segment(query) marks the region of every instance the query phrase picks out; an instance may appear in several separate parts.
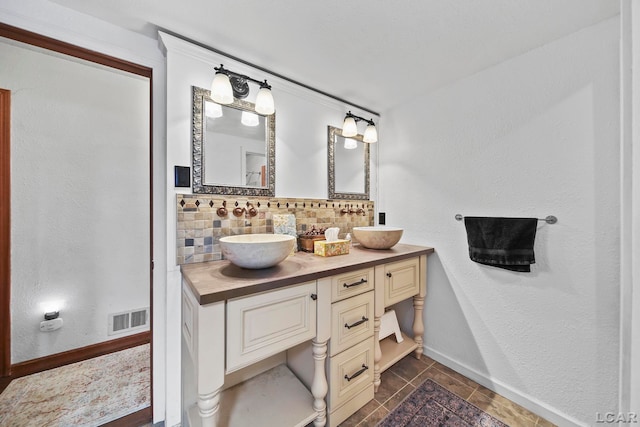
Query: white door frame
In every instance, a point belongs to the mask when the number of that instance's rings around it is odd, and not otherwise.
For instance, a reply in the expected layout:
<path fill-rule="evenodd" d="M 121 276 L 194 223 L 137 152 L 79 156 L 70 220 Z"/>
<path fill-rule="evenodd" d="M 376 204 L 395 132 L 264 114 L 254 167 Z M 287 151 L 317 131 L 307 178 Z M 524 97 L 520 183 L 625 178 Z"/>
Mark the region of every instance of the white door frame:
<path fill-rule="evenodd" d="M 640 418 L 640 263 L 638 259 L 640 255 L 640 71 L 640 32 L 640 5 L 632 0 L 621 0 L 620 82 L 621 116 L 621 191 L 621 216 L 620 220 L 621 254 L 620 329 L 620 368 L 619 391 L 619 412 L 624 413 L 634 412 Z"/>

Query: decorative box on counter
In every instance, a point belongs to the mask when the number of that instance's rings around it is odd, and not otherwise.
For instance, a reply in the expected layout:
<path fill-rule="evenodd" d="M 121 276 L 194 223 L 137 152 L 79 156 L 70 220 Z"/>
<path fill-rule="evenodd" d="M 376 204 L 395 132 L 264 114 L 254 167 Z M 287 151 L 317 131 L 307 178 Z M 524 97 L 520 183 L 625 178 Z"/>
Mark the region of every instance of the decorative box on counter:
<path fill-rule="evenodd" d="M 314 242 L 322 240 L 326 240 L 324 235 L 301 235 L 298 237 L 299 249 L 305 252 L 314 252 Z"/>
<path fill-rule="evenodd" d="M 316 255 L 328 257 L 331 256 L 347 254 L 349 253 L 350 241 L 348 240 L 341 240 L 329 241 L 324 240 L 320 241 L 314 241 L 314 252 Z"/>

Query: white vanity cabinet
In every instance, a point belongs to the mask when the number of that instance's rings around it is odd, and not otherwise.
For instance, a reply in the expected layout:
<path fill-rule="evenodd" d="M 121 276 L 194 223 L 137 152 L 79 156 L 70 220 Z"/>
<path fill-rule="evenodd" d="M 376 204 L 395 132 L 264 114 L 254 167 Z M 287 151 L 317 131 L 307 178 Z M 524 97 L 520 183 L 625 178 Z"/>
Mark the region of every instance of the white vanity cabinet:
<path fill-rule="evenodd" d="M 336 426 L 358 410 L 374 397 L 373 383 L 374 351 L 374 290 L 375 286 L 374 269 L 370 268 L 331 277 L 325 280 L 331 285 L 331 336 L 329 342 L 329 355 L 326 369 L 329 376 L 329 392 L 327 398 L 328 426 Z"/>
<path fill-rule="evenodd" d="M 418 358 L 422 353 L 423 331 L 422 311 L 426 290 L 426 259 L 432 248 L 398 244 L 391 249 L 378 251 L 354 247 L 350 254 L 326 258 L 302 252 L 292 255 L 273 269 L 257 270 L 242 270 L 224 261 L 186 265 L 181 266 L 183 277 L 182 355 L 184 424 L 207 427 L 241 427 L 253 425 L 272 425 L 281 427 L 338 425 L 371 400 L 380 383 L 380 373 L 413 350 Z M 392 336 L 378 342 L 381 321 L 385 308 L 412 297 L 414 310 L 413 339 L 403 333 L 404 341 L 398 344 Z"/>
<path fill-rule="evenodd" d="M 198 392 L 197 403 L 188 409 L 189 426 L 237 426 L 264 425 L 264 420 L 268 419 L 272 425 L 293 426 L 305 426 L 319 417 L 322 426 L 325 418 L 324 401 L 317 411 L 313 406 L 314 396 L 290 371 L 286 363 L 286 350 L 301 343 L 316 338 L 317 307 L 316 280 L 296 285 L 201 306 L 196 301 L 189 288 L 185 286 L 183 290 L 183 340 L 194 365 Z M 319 393 L 318 400 L 323 401 L 325 393 Z"/>
<path fill-rule="evenodd" d="M 226 372 L 230 373 L 288 349 L 302 342 L 310 340 L 316 336 L 316 281 L 255 295 L 227 300 L 226 329 Z"/>
<path fill-rule="evenodd" d="M 374 383 L 376 392 L 381 382 L 380 377 L 382 372 L 414 350 L 416 358 L 420 358 L 423 352 L 423 336 L 424 332 L 423 313 L 424 301 L 426 294 L 427 276 L 427 254 L 400 261 L 387 263 L 375 267 L 375 278 L 376 282 L 375 295 L 375 360 Z M 412 297 L 414 310 L 413 329 L 413 339 L 402 333 L 403 341 L 398 344 L 393 336 L 378 340 L 381 321 L 385 308 Z"/>

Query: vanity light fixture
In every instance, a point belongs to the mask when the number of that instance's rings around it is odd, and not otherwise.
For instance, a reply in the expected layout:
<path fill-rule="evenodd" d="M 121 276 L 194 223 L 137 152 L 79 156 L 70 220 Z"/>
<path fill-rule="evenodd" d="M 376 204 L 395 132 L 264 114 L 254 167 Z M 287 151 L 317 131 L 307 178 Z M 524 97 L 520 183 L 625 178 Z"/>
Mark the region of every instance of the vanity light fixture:
<path fill-rule="evenodd" d="M 246 126 L 252 127 L 260 125 L 259 124 L 259 119 L 258 115 L 247 111 L 242 111 L 241 118 L 241 123 Z"/>
<path fill-rule="evenodd" d="M 377 132 L 374 121 L 372 119 L 368 120 L 362 117 L 352 114 L 350 110 L 346 115 L 344 121 L 342 129 L 342 137 L 350 137 L 358 135 L 357 122 L 360 121 L 364 121 L 368 123 L 368 124 L 363 135 L 363 142 L 368 143 L 373 143 L 377 142 L 378 138 Z"/>
<path fill-rule="evenodd" d="M 221 63 L 220 67 L 214 67 L 216 73 L 211 86 L 211 97 L 216 103 L 223 104 L 232 104 L 235 98 L 244 99 L 249 93 L 248 81 L 261 86 L 256 96 L 255 109 L 258 114 L 265 115 L 269 115 L 275 112 L 274 100 L 271 92 L 271 88 L 266 79 L 262 82 L 245 75 L 234 72 L 224 68 Z"/>
<path fill-rule="evenodd" d="M 351 138 L 345 138 L 344 147 L 346 149 L 353 149 L 357 148 L 357 141 Z"/>
<path fill-rule="evenodd" d="M 218 118 L 223 116 L 222 108 L 220 104 L 216 103 L 207 102 L 206 104 L 205 102 L 205 115 L 208 117 L 214 118 Z"/>

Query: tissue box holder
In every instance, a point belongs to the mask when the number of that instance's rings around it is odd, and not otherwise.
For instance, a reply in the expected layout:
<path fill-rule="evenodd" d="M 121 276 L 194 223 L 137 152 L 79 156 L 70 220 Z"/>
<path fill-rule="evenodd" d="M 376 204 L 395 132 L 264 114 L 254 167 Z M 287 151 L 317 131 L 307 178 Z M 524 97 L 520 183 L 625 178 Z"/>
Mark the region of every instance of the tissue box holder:
<path fill-rule="evenodd" d="M 330 242 L 324 241 L 314 241 L 314 253 L 317 255 L 326 257 L 347 254 L 349 253 L 350 241 L 346 240 L 338 240 Z"/>

